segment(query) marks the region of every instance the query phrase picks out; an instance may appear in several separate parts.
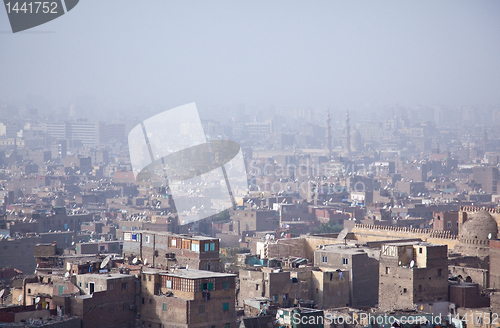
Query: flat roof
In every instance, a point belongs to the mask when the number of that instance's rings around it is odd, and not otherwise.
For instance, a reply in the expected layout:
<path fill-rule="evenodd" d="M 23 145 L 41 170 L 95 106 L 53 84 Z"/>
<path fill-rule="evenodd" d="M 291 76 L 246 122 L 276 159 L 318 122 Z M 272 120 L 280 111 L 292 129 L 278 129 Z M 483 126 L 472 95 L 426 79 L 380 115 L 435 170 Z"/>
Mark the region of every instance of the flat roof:
<path fill-rule="evenodd" d="M 148 274 L 153 274 L 158 273 L 161 275 L 191 279 L 215 278 L 230 277 L 235 277 L 235 274 L 222 273 L 203 270 L 189 269 L 177 269 L 173 272 L 165 270 L 161 270 L 148 268 L 142 272 Z"/>
<path fill-rule="evenodd" d="M 79 277 L 87 277 L 97 279 L 104 279 L 108 280 L 117 279 L 134 277 L 134 275 L 129 274 L 109 273 L 98 274 L 94 273 L 88 273 L 86 274 L 80 274 L 76 276 Z"/>
<path fill-rule="evenodd" d="M 218 240 L 218 238 L 215 238 L 203 236 L 197 236 L 193 235 L 191 236 L 187 235 L 175 234 L 168 232 L 162 232 L 147 230 L 137 230 L 133 231 L 124 231 L 124 233 L 128 232 L 129 233 L 144 233 L 158 235 L 165 236 L 169 236 L 173 237 L 190 239 L 197 240 Z"/>

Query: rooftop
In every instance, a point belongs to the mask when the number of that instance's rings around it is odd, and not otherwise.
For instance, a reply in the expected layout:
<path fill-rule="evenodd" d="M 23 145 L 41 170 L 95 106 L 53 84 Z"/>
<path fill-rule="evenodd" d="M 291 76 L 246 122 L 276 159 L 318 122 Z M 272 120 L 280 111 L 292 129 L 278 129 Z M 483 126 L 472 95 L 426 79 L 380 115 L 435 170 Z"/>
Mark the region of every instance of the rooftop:
<path fill-rule="evenodd" d="M 205 240 L 205 241 L 218 239 L 216 238 L 209 237 L 203 236 L 199 236 L 180 234 L 175 234 L 167 232 L 162 232 L 147 230 L 136 230 L 134 231 L 127 231 L 125 232 L 130 232 L 135 234 L 140 233 L 144 233 L 153 234 L 159 236 L 169 236 L 173 237 L 190 239 L 195 240 Z"/>
<path fill-rule="evenodd" d="M 152 269 L 148 268 L 143 270 L 143 273 L 149 274 L 153 274 L 158 273 L 164 275 L 189 279 L 217 278 L 228 277 L 234 277 L 237 275 L 233 274 L 223 273 L 192 269 L 177 269 L 173 272 L 171 272 L 164 270 Z"/>

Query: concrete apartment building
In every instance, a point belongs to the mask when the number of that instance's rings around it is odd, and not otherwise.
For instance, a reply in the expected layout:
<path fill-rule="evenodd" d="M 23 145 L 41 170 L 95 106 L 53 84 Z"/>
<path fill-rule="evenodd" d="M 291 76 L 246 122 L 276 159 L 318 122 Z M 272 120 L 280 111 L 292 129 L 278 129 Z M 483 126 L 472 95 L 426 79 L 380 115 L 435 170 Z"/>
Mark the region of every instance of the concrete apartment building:
<path fill-rule="evenodd" d="M 208 272 L 203 270 L 181 269 L 168 271 L 153 269 L 145 269 L 142 273 L 141 298 L 139 307 L 141 327 L 156 328 L 169 328 L 178 327 L 189 328 L 200 327 L 223 328 L 236 328 L 235 292 L 235 275 L 222 273 Z"/>
<path fill-rule="evenodd" d="M 244 269 L 239 270 L 240 290 L 238 294 L 238 305 L 242 307 L 246 300 L 251 299 L 266 299 L 270 300 L 281 307 L 288 307 L 293 306 L 303 299 L 314 301 L 319 308 L 342 307 L 350 305 L 350 294 L 351 285 L 349 279 L 349 273 L 347 270 L 339 271 L 324 271 L 307 267 L 301 268 L 291 271 L 284 271 L 280 268 L 266 267 L 260 267 L 262 268 Z"/>
<path fill-rule="evenodd" d="M 448 301 L 448 269 L 447 246 L 420 242 L 421 243 L 411 243 L 389 244 L 382 245 L 379 274 L 379 308 L 384 311 L 414 309 L 415 304 L 429 302 Z"/>
<path fill-rule="evenodd" d="M 123 250 L 124 257 L 134 258 L 135 257 L 150 264 L 156 268 L 170 268 L 175 266 L 182 267 L 188 266 L 193 269 L 212 271 L 220 271 L 221 267 L 219 255 L 219 239 L 200 236 L 179 235 L 170 233 L 142 230 L 144 231 L 123 232 L 124 245 Z"/>
<path fill-rule="evenodd" d="M 349 297 L 348 302 L 342 306 L 375 306 L 378 300 L 379 266 L 380 250 L 367 247 L 358 247 L 350 245 L 321 245 L 319 249 L 314 252 L 314 266 L 320 268 L 324 271 L 346 271 L 350 274 L 346 278 L 349 282 Z"/>

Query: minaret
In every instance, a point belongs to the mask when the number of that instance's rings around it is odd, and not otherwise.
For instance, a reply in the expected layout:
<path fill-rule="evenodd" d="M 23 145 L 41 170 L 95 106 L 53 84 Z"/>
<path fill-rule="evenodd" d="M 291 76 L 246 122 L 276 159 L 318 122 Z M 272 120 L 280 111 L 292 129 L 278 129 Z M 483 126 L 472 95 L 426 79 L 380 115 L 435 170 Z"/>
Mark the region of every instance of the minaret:
<path fill-rule="evenodd" d="M 351 153 L 351 142 L 350 137 L 351 139 L 350 132 L 350 123 L 349 114 L 347 111 L 346 116 L 346 128 L 345 143 L 345 147 L 344 151 L 346 155 L 350 155 Z"/>
<path fill-rule="evenodd" d="M 332 153 L 332 144 L 331 125 L 331 120 L 329 111 L 327 111 L 326 122 L 326 146 L 327 156 L 330 157 L 331 157 Z"/>

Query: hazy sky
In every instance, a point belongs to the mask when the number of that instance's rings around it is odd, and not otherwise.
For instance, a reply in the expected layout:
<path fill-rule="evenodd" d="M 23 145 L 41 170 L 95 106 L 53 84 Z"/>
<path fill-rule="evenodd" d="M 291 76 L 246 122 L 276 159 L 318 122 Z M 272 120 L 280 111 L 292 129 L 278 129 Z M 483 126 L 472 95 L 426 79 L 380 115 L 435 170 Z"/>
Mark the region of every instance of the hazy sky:
<path fill-rule="evenodd" d="M 53 106 L 65 106 L 81 99 L 91 99 L 97 107 L 115 109 L 141 106 L 174 106 L 194 102 L 203 107 L 243 104 L 258 106 L 286 106 L 312 108 L 328 106 L 358 109 L 386 104 L 440 104 L 454 106 L 465 104 L 500 104 L 500 1 L 256 1 L 81 0 L 74 9 L 60 18 L 25 32 L 11 34 L 4 6 L 0 7 L 0 103 L 35 101 L 41 96 Z"/>

